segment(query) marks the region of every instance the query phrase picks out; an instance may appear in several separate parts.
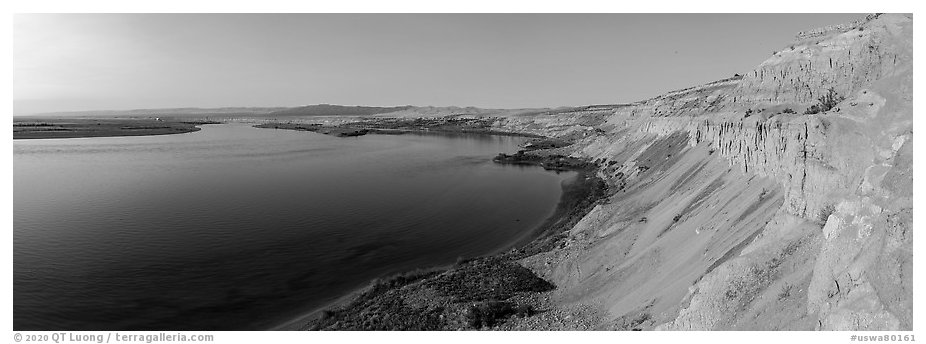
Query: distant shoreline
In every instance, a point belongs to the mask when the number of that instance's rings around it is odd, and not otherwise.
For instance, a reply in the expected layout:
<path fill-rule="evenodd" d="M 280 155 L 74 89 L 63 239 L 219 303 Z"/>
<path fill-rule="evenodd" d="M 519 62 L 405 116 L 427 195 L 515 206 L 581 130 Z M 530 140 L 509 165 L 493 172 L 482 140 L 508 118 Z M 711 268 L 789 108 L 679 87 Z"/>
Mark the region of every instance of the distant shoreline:
<path fill-rule="evenodd" d="M 99 137 L 146 136 L 180 134 L 194 132 L 201 130 L 200 125 L 209 124 L 220 124 L 221 122 L 197 120 L 161 119 L 137 119 L 133 118 L 121 119 L 81 119 L 57 118 L 55 119 L 14 119 L 13 128 L 13 140 L 53 139 Z"/>
<path fill-rule="evenodd" d="M 307 123 L 272 122 L 255 125 L 256 128 L 277 129 L 316 132 L 341 137 L 350 137 L 371 134 L 398 135 L 409 133 L 471 134 L 482 135 L 513 136 L 517 137 L 542 138 L 543 136 L 525 133 L 493 130 L 492 120 L 484 118 L 470 118 L 464 119 L 444 117 L 424 119 L 386 118 L 364 119 L 354 122 L 337 125 L 327 125 Z"/>

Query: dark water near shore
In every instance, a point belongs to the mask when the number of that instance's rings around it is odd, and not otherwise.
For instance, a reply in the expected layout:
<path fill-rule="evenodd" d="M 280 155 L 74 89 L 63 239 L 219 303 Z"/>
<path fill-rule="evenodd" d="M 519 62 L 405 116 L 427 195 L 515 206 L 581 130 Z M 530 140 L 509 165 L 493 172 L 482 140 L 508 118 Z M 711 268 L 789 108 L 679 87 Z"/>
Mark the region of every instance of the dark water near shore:
<path fill-rule="evenodd" d="M 537 168 L 493 164 L 490 160 L 498 152 L 514 152 L 522 138 L 489 136 L 381 135 L 341 138 L 312 133 L 252 128 L 246 125 L 210 125 L 195 133 L 161 136 L 14 141 L 14 330 L 118 330 L 122 329 L 201 330 L 269 329 L 384 275 L 422 267 L 453 263 L 457 257 L 481 255 L 502 250 L 524 236 L 553 212 L 561 192 L 560 184 L 576 174 L 557 174 Z"/>

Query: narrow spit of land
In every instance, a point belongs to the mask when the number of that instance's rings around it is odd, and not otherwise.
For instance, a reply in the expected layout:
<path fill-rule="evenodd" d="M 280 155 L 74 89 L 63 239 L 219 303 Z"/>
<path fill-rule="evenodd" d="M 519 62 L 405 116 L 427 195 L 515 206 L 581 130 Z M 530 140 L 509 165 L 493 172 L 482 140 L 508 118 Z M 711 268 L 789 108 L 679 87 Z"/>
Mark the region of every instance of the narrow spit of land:
<path fill-rule="evenodd" d="M 493 130 L 492 123 L 496 120 L 492 118 L 461 118 L 451 117 L 410 119 L 406 118 L 385 118 L 366 118 L 353 122 L 334 125 L 326 125 L 318 123 L 271 122 L 255 125 L 258 128 L 283 129 L 288 130 L 307 131 L 343 137 L 361 136 L 368 134 L 396 134 L 429 132 L 440 133 L 483 134 L 512 136 L 535 137 L 541 136 L 522 133 Z"/>
<path fill-rule="evenodd" d="M 137 118 L 109 118 L 103 119 L 81 118 L 15 118 L 13 124 L 13 139 L 39 139 L 95 137 L 136 136 L 178 134 L 199 131 L 199 125 L 208 124 L 219 124 L 219 122 L 204 120 Z"/>
<path fill-rule="evenodd" d="M 597 165 L 583 160 L 561 160 L 557 157 L 547 158 L 548 153 L 529 151 L 517 154 L 526 161 L 503 160 L 495 159 L 499 163 L 534 163 L 551 159 L 558 161 L 555 170 L 569 170 L 578 172 L 576 179 L 563 185 L 563 192 L 555 213 L 533 232 L 530 236 L 507 251 L 493 255 L 464 259 L 449 267 L 418 270 L 374 281 L 370 286 L 279 329 L 325 330 L 460 330 L 503 329 L 508 320 L 518 317 L 525 317 L 548 311 L 543 295 L 557 287 L 519 264 L 518 260 L 553 249 L 566 238 L 566 233 L 607 194 L 607 184 L 596 176 Z"/>

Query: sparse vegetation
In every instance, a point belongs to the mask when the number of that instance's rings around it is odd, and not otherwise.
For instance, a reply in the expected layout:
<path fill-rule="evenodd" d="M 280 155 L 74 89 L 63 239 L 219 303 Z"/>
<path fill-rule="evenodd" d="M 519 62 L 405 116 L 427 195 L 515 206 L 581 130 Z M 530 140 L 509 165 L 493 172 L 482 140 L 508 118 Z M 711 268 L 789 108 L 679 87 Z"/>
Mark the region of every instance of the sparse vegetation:
<path fill-rule="evenodd" d="M 628 315 L 618 318 L 615 322 L 615 328 L 619 330 L 626 330 L 637 331 L 641 330 L 642 325 L 653 318 L 650 313 L 644 311 L 633 315 Z"/>
<path fill-rule="evenodd" d="M 542 292 L 549 291 L 555 288 L 551 283 L 538 277 L 528 269 L 506 259 L 489 257 L 470 260 L 463 263 L 459 267 L 426 281 L 425 284 L 445 295 L 461 301 L 505 300 L 521 292 Z"/>
<path fill-rule="evenodd" d="M 446 322 L 441 316 L 444 310 L 443 306 L 413 307 L 405 303 L 397 290 L 401 287 L 432 276 L 440 271 L 416 271 L 388 279 L 375 282 L 373 287 L 359 296 L 349 304 L 343 307 L 323 311 L 321 317 L 311 324 L 310 329 L 319 330 L 437 330 L 444 328 Z"/>
<path fill-rule="evenodd" d="M 837 104 L 845 99 L 845 97 L 840 95 L 831 87 L 826 94 L 818 98 L 818 104 L 813 105 L 805 111 L 805 114 L 812 114 L 823 113 L 828 111 L 835 107 Z"/>
<path fill-rule="evenodd" d="M 543 139 L 538 139 L 532 140 L 525 145 L 525 150 L 531 151 L 532 150 L 537 150 L 552 149 L 564 147 L 571 145 L 573 143 L 565 140 L 559 139 L 541 138 Z"/>
<path fill-rule="evenodd" d="M 432 277 L 440 273 L 442 271 L 432 270 L 423 270 L 419 269 L 410 272 L 404 273 L 385 279 L 379 279 L 374 282 L 372 287 L 368 293 L 371 296 L 379 295 L 384 293 L 389 290 L 395 289 L 415 282 L 427 278 Z"/>
<path fill-rule="evenodd" d="M 475 328 L 492 327 L 513 315 L 522 317 L 534 315 L 536 312 L 532 306 L 528 305 L 518 305 L 511 302 L 501 301 L 488 301 L 486 302 L 478 302 L 471 305 L 465 310 L 465 315 L 469 326 Z"/>
<path fill-rule="evenodd" d="M 832 204 L 828 204 L 822 208 L 819 213 L 817 219 L 821 226 L 825 226 L 825 225 L 828 220 L 829 216 L 835 212 L 835 206 Z"/>
<path fill-rule="evenodd" d="M 320 318 L 311 322 L 309 328 L 313 330 L 432 330 L 477 329 L 488 326 L 495 326 L 511 316 L 530 316 L 538 313 L 531 305 L 508 300 L 519 293 L 548 291 L 554 288 L 552 284 L 538 277 L 531 271 L 508 259 L 499 257 L 483 257 L 463 261 L 448 271 L 428 271 L 420 270 L 375 282 L 373 286 L 346 305 L 323 311 Z M 406 301 L 408 290 L 430 289 L 446 297 L 441 301 L 422 304 Z"/>
<path fill-rule="evenodd" d="M 768 195 L 769 191 L 769 190 L 765 188 L 764 187 L 758 197 L 758 198 L 760 201 L 762 200 Z"/>
<path fill-rule="evenodd" d="M 785 108 L 785 109 L 781 111 L 781 113 L 788 114 L 794 114 L 796 113 L 793 109 L 789 108 Z"/>
<path fill-rule="evenodd" d="M 793 287 L 793 285 L 789 284 L 787 284 L 783 286 L 778 295 L 778 300 L 780 301 L 790 297 Z"/>
<path fill-rule="evenodd" d="M 527 165 L 537 165 L 542 167 L 547 170 L 554 170 L 558 171 L 575 170 L 592 168 L 596 165 L 583 159 L 575 158 L 556 154 L 548 155 L 540 155 L 529 153 L 525 150 L 521 150 L 516 153 L 511 155 L 503 153 L 499 154 L 492 160 L 497 163 Z"/>

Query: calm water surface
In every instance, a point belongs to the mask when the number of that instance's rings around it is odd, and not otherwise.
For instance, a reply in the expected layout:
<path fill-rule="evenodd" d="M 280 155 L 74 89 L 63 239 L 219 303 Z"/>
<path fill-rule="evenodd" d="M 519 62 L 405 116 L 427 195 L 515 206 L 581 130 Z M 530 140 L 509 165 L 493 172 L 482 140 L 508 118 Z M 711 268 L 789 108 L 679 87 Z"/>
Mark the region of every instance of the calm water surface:
<path fill-rule="evenodd" d="M 382 135 L 342 138 L 303 132 L 252 128 L 244 124 L 206 125 L 201 132 L 166 136 L 25 140 L 14 141 L 14 330 L 117 330 L 121 329 L 220 330 L 272 328 L 368 283 L 373 278 L 416 268 L 453 263 L 457 257 L 483 255 L 505 249 L 551 215 L 561 193 L 561 183 L 576 177 L 574 173 L 555 174 L 538 168 L 495 165 L 489 159 L 499 152 L 516 152 L 520 138 L 484 136 Z"/>

